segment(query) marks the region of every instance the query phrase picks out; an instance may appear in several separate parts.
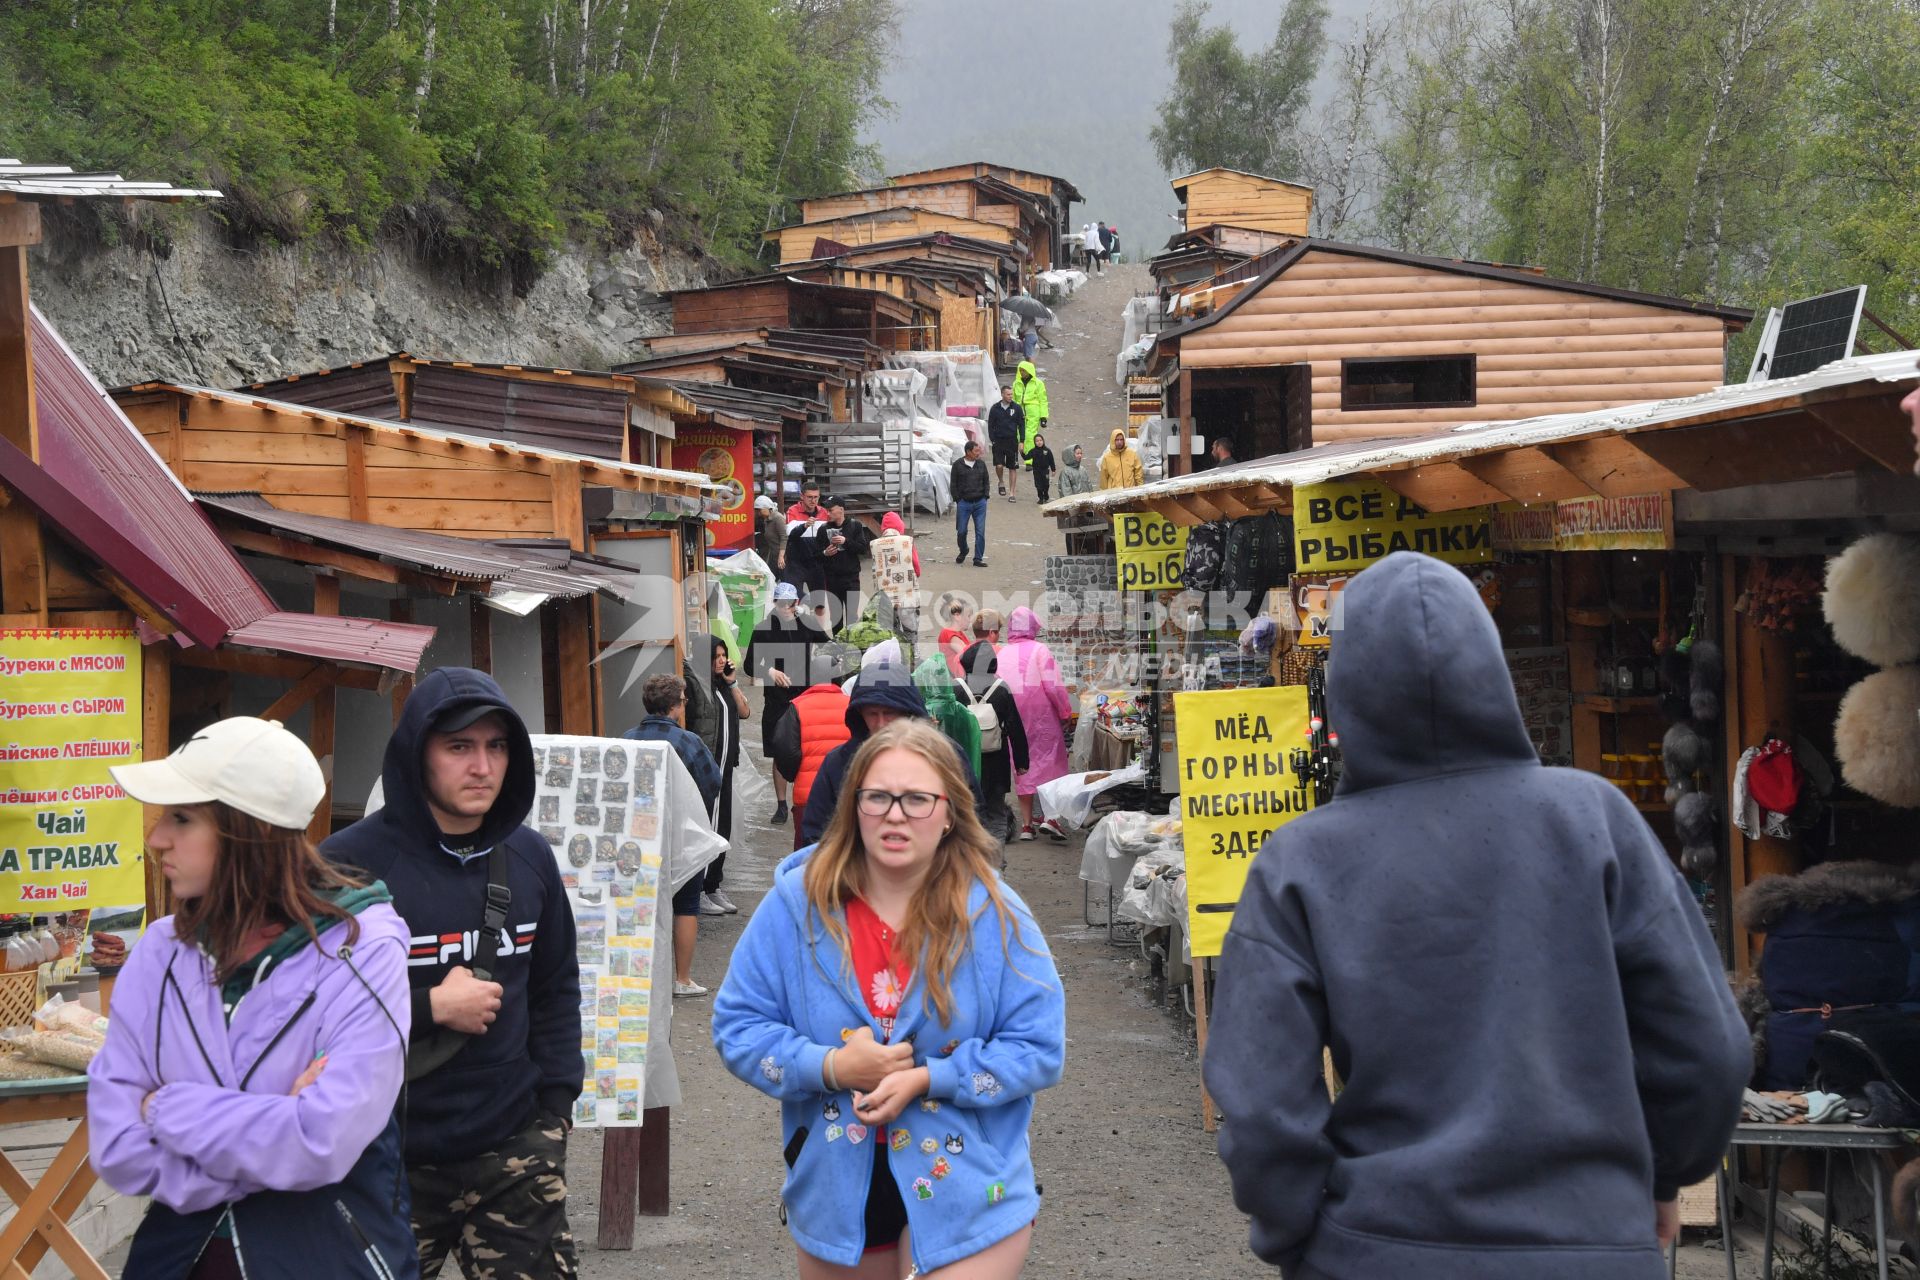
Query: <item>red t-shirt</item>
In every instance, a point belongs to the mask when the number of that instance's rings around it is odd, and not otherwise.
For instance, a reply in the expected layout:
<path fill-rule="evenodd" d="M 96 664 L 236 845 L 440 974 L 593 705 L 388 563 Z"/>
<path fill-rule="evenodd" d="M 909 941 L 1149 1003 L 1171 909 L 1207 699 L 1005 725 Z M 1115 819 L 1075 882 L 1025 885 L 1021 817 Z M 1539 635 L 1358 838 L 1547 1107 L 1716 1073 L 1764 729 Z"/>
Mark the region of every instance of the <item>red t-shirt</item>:
<path fill-rule="evenodd" d="M 910 968 L 895 955 L 897 932 L 878 917 L 863 899 L 856 897 L 847 901 L 846 914 L 853 970 L 869 1010 L 878 1022 L 880 1043 L 889 1043 L 910 977 Z M 883 1146 L 890 1140 L 886 1126 L 877 1126 L 875 1139 Z"/>
<path fill-rule="evenodd" d="M 958 679 L 963 675 L 959 656 L 969 645 L 966 632 L 958 628 L 948 627 L 939 632 L 938 645 L 941 653 L 952 675 Z M 960 642 L 957 651 L 952 643 L 956 640 Z"/>

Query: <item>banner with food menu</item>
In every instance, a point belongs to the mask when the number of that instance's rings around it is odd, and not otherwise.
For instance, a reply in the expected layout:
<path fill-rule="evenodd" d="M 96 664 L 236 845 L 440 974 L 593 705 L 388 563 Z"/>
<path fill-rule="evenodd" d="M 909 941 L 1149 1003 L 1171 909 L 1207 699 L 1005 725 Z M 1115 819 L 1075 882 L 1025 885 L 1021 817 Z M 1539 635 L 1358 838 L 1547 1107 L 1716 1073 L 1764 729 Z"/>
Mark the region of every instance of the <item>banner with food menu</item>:
<path fill-rule="evenodd" d="M 43 914 L 145 903 L 143 807 L 114 784 L 109 766 L 138 762 L 142 753 L 141 645 L 131 629 L 0 629 L 0 854 L 0 914 Z"/>

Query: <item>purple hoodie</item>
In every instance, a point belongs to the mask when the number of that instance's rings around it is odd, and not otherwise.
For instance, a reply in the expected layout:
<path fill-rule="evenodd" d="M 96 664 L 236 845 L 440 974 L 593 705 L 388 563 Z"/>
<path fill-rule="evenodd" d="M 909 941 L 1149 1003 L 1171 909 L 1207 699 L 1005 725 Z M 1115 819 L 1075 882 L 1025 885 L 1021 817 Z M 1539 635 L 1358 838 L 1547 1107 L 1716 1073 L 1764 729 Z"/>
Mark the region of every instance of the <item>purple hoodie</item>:
<path fill-rule="evenodd" d="M 361 933 L 348 951 L 343 921 L 288 956 L 239 1002 L 229 1026 L 211 961 L 201 949 L 175 938 L 172 916 L 156 922 L 134 948 L 114 988 L 108 1042 L 90 1067 L 88 1099 L 92 1164 L 107 1184 L 126 1194 L 145 1195 L 184 1215 L 228 1204 L 262 1191 L 306 1191 L 340 1183 L 391 1121 L 402 1083 L 411 1009 L 406 972 L 408 929 L 390 906 L 376 902 L 356 915 Z M 296 1078 L 323 1052 L 328 1061 L 319 1079 L 295 1097 L 288 1094 Z M 143 1120 L 140 1103 L 151 1091 L 154 1095 Z"/>

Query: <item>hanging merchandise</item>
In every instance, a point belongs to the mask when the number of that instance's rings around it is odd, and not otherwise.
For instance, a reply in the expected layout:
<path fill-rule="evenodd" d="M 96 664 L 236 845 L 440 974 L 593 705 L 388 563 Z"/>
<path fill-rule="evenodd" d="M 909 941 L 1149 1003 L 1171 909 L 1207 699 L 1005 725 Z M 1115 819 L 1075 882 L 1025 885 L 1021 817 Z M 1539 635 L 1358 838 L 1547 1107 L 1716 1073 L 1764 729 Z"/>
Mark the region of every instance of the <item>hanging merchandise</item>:
<path fill-rule="evenodd" d="M 1747 770 L 1748 793 L 1763 810 L 1791 815 L 1799 803 L 1804 774 L 1789 744 L 1778 738 L 1770 738 L 1762 744 Z"/>
<path fill-rule="evenodd" d="M 1855 684 L 1841 702 L 1835 726 L 1835 747 L 1847 785 L 1864 794 L 1896 808 L 1920 808 L 1920 666 L 1908 665 L 1877 672 Z"/>
<path fill-rule="evenodd" d="M 1207 592 L 1219 588 L 1230 528 L 1226 520 L 1218 520 L 1200 525 L 1189 532 L 1181 578 L 1182 585 L 1189 589 Z"/>
<path fill-rule="evenodd" d="M 1920 661 L 1920 538 L 1882 532 L 1858 540 L 1828 564 L 1822 610 L 1836 642 L 1848 652 L 1881 668 Z"/>
<path fill-rule="evenodd" d="M 1724 677 L 1724 659 L 1719 645 L 1700 640 L 1692 645 L 1688 655 L 1690 662 L 1690 684 L 1689 707 L 1693 721 L 1701 725 L 1711 725 L 1720 719 L 1722 706 L 1721 693 Z"/>
<path fill-rule="evenodd" d="M 1757 557 L 1751 564 L 1745 590 L 1736 603 L 1735 610 L 1746 614 L 1759 629 L 1789 633 L 1796 629 L 1802 616 L 1810 612 L 1821 593 L 1821 582 L 1811 570 L 1797 564 L 1777 567 L 1774 561 Z"/>

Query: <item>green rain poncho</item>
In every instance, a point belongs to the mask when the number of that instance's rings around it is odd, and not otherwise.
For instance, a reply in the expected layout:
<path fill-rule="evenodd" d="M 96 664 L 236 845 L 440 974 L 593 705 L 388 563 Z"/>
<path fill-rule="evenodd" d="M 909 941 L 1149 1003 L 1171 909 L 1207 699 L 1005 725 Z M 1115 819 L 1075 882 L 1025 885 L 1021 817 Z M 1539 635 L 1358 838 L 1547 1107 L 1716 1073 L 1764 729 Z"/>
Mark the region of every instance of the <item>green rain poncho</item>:
<path fill-rule="evenodd" d="M 953 679 L 942 656 L 935 654 L 926 658 L 914 669 L 913 680 L 933 719 L 956 745 L 977 778 L 980 774 L 981 762 L 979 724 L 971 712 L 957 698 Z"/>

